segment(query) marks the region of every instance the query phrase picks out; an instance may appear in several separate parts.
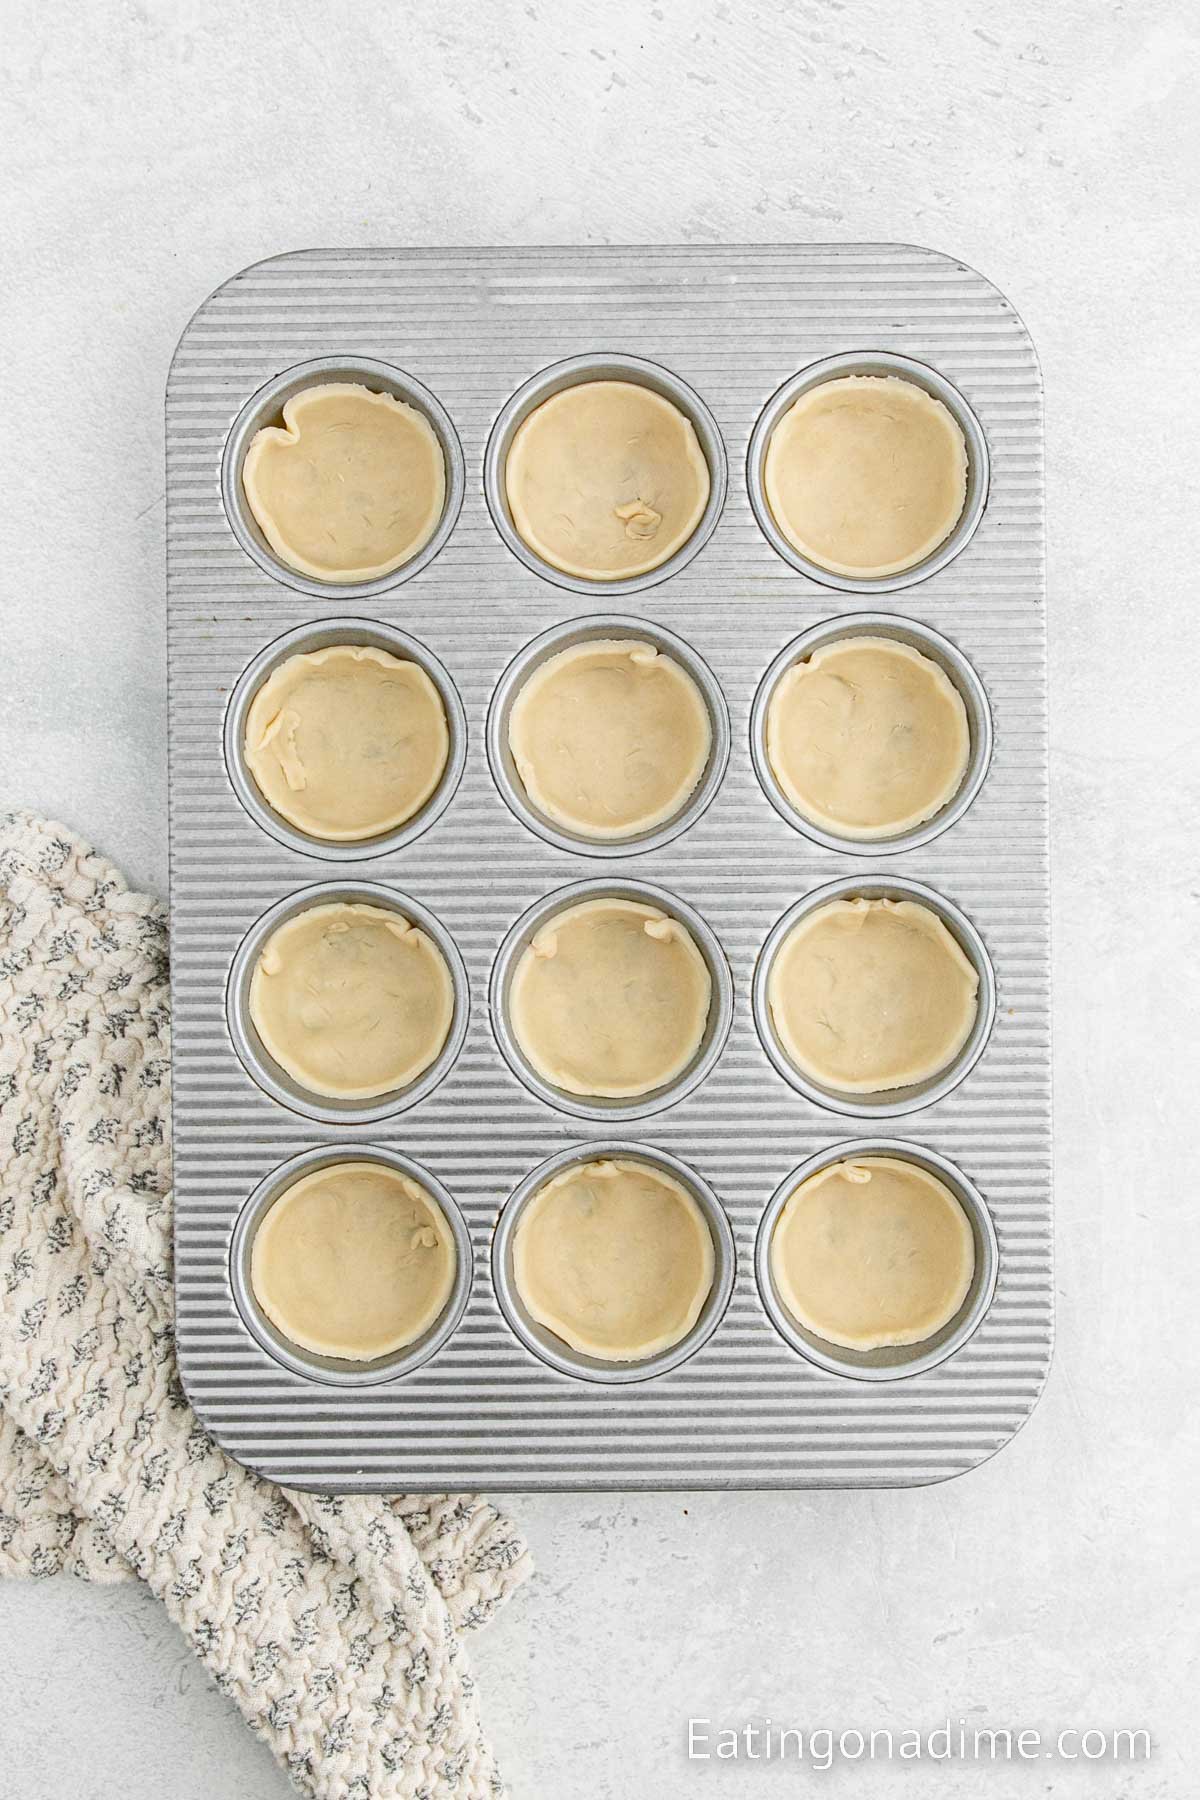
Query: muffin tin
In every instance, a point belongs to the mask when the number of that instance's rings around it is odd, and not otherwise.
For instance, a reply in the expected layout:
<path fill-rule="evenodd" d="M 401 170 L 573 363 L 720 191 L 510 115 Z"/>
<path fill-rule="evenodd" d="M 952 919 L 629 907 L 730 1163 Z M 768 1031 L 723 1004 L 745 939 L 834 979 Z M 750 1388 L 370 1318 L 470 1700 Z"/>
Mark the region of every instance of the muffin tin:
<path fill-rule="evenodd" d="M 1009 302 L 962 263 L 911 246 L 304 252 L 246 269 L 204 302 L 180 340 L 166 394 L 177 1327 L 181 1372 L 200 1418 L 232 1455 L 276 1480 L 317 1490 L 902 1485 L 942 1479 L 977 1464 L 1008 1440 L 1036 1403 L 1052 1346 L 1041 404 L 1036 355 Z M 774 932 L 823 897 L 912 891 L 936 906 L 980 969 L 980 1025 L 952 1071 L 919 1091 L 851 1100 L 813 1090 L 779 1057 L 760 998 Z M 865 585 L 800 567 L 765 513 L 758 470 L 772 419 L 813 378 L 885 370 L 921 380 L 957 411 L 972 458 L 967 507 L 956 533 L 916 570 Z M 546 911 L 598 892 L 632 893 L 684 919 L 710 963 L 715 994 L 705 1043 L 678 1082 L 635 1103 L 586 1103 L 539 1083 L 510 1039 L 503 995 L 512 960 Z M 826 638 L 851 632 L 900 636 L 940 660 L 966 701 L 973 746 L 964 786 L 940 815 L 903 839 L 841 843 L 798 820 L 770 778 L 761 721 L 777 673 Z M 393 905 L 437 934 L 455 977 L 455 1019 L 443 1057 L 413 1088 L 360 1105 L 323 1102 L 297 1089 L 255 1044 L 244 987 L 264 932 L 297 907 L 340 896 Z M 372 1155 L 412 1172 L 443 1204 L 459 1244 L 459 1281 L 443 1319 L 403 1355 L 366 1366 L 313 1357 L 282 1340 L 256 1308 L 246 1273 L 256 1224 L 287 1182 L 321 1163 Z M 525 1315 L 510 1277 L 510 1236 L 523 1201 L 569 1161 L 638 1156 L 690 1183 L 712 1230 L 717 1271 L 709 1302 L 687 1341 L 645 1364 L 589 1367 Z M 647 381 L 690 414 L 711 467 L 711 501 L 695 537 L 662 568 L 624 582 L 588 583 L 550 570 L 516 540 L 503 498 L 503 451 L 527 410 L 569 380 L 608 376 Z M 951 1183 L 976 1230 L 977 1277 L 962 1311 L 933 1343 L 856 1359 L 802 1333 L 778 1306 L 765 1257 L 771 1221 L 800 1178 L 834 1157 L 875 1151 L 912 1156 Z M 685 663 L 709 703 L 714 745 L 702 783 L 673 821 L 623 844 L 576 840 L 531 808 L 507 754 L 506 710 L 527 669 L 580 637 L 641 635 Z M 339 641 L 371 643 L 421 662 L 444 695 L 452 747 L 440 789 L 402 830 L 362 843 L 320 844 L 272 814 L 240 760 L 245 713 L 256 687 L 285 655 Z M 370 584 L 320 584 L 279 565 L 247 512 L 239 478 L 247 442 L 301 384 L 356 379 L 424 408 L 444 444 L 449 489 L 441 526 L 413 562 Z M 902 1112 L 902 1141 L 871 1135 Z"/>

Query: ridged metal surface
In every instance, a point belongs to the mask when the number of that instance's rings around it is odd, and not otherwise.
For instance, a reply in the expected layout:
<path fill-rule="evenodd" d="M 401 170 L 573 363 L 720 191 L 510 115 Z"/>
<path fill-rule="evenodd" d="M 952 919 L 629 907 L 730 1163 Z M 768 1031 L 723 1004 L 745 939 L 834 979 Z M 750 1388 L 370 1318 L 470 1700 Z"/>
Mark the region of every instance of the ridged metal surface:
<path fill-rule="evenodd" d="M 316 1489 L 893 1486 L 943 1479 L 985 1460 L 1026 1420 L 1044 1380 L 1052 1344 L 1041 380 L 1031 342 L 1010 305 L 980 276 L 944 256 L 904 246 L 307 252 L 252 267 L 217 290 L 186 328 L 169 377 L 167 412 L 170 753 L 178 1327 L 183 1376 L 201 1418 L 235 1456 L 279 1480 Z M 551 361 L 601 350 L 654 358 L 690 382 L 716 415 L 729 454 L 730 498 L 711 542 L 680 575 L 619 605 L 686 637 L 724 685 L 734 744 L 722 790 L 696 826 L 664 848 L 607 866 L 681 894 L 709 920 L 730 959 L 736 990 L 734 1030 L 713 1075 L 686 1100 L 625 1133 L 693 1164 L 726 1205 L 739 1251 L 735 1294 L 721 1326 L 697 1356 L 660 1379 L 613 1389 L 558 1375 L 523 1347 L 503 1320 L 490 1284 L 489 1239 L 501 1203 L 533 1165 L 568 1144 L 596 1141 L 604 1126 L 558 1113 L 521 1086 L 498 1054 L 486 1011 L 491 961 L 510 923 L 543 893 L 598 872 L 595 861 L 546 844 L 522 826 L 494 789 L 483 745 L 488 702 L 500 674 L 530 636 L 590 607 L 524 567 L 501 542 L 484 503 L 480 469 L 490 427 L 512 392 Z M 226 776 L 221 747 L 224 704 L 244 666 L 276 634 L 340 609 L 274 582 L 238 546 L 223 511 L 218 480 L 224 439 L 246 399 L 275 372 L 313 356 L 357 353 L 400 365 L 435 393 L 453 418 L 466 457 L 467 497 L 450 543 L 420 575 L 373 602 L 341 605 L 410 631 L 445 662 L 465 704 L 470 737 L 466 776 L 445 817 L 407 849 L 355 868 L 429 905 L 453 933 L 470 969 L 471 1018 L 464 1052 L 446 1080 L 412 1111 L 374 1127 L 319 1127 L 256 1089 L 231 1047 L 223 1009 L 227 969 L 245 931 L 283 894 L 348 871 L 275 842 L 243 811 Z M 915 876 L 953 899 L 980 928 L 997 968 L 999 1019 L 982 1062 L 951 1096 L 898 1122 L 897 1135 L 949 1155 L 984 1193 L 999 1231 L 998 1294 L 978 1334 L 944 1366 L 911 1380 L 869 1386 L 819 1372 L 780 1339 L 761 1307 L 752 1267 L 756 1226 L 778 1182 L 813 1152 L 871 1130 L 805 1102 L 771 1070 L 752 1023 L 753 962 L 776 918 L 809 888 L 849 873 Z M 465 1213 L 476 1250 L 472 1293 L 461 1328 L 429 1364 L 394 1385 L 336 1393 L 281 1369 L 243 1329 L 231 1295 L 228 1261 L 233 1222 L 258 1181 L 292 1153 L 328 1143 L 377 1143 L 414 1156 L 442 1179 Z M 785 824 L 759 788 L 749 757 L 749 711 L 763 670 L 789 639 L 824 616 L 886 609 L 926 621 L 958 643 L 988 687 L 997 735 L 992 772 L 966 818 L 925 847 L 879 860 L 821 849 Z M 781 383 L 809 361 L 847 349 L 902 351 L 933 364 L 960 387 L 981 419 L 993 456 L 990 502 L 975 539 L 949 567 L 892 599 L 827 591 L 790 568 L 763 539 L 746 500 L 746 450 L 757 415 Z"/>

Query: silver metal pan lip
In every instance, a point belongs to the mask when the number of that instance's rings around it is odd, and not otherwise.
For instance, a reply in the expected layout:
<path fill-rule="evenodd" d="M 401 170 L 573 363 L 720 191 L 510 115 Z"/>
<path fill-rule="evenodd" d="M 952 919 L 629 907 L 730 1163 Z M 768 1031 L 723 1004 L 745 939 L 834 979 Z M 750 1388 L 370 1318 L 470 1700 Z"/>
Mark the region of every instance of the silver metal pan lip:
<path fill-rule="evenodd" d="M 791 1171 L 772 1196 L 762 1216 L 755 1243 L 755 1274 L 761 1301 L 776 1331 L 796 1352 L 827 1373 L 864 1382 L 880 1383 L 915 1377 L 939 1366 L 961 1349 L 976 1332 L 988 1312 L 996 1290 L 1000 1256 L 996 1228 L 989 1209 L 977 1187 L 954 1162 L 934 1150 L 903 1139 L 862 1138 L 843 1142 L 819 1151 Z M 770 1263 L 771 1239 L 782 1209 L 799 1184 L 835 1162 L 868 1156 L 890 1156 L 911 1162 L 944 1182 L 961 1204 L 970 1222 L 975 1243 L 975 1270 L 967 1296 L 957 1314 L 937 1334 L 916 1344 L 861 1351 L 833 1344 L 800 1324 L 785 1306 L 775 1286 Z"/>
<path fill-rule="evenodd" d="M 558 1111 L 599 1124 L 611 1125 L 644 1118 L 677 1104 L 701 1086 L 717 1064 L 730 1034 L 734 1008 L 734 981 L 728 960 L 716 935 L 700 913 L 674 893 L 650 883 L 625 877 L 584 879 L 553 890 L 529 907 L 508 930 L 494 959 L 489 986 L 489 1011 L 496 1043 L 509 1068 L 530 1093 Z M 624 898 L 650 905 L 679 920 L 690 932 L 707 965 L 712 985 L 709 1013 L 701 1043 L 691 1062 L 674 1080 L 633 1099 L 584 1098 L 552 1085 L 532 1067 L 519 1046 L 508 1017 L 508 996 L 516 965 L 528 942 L 542 926 L 565 908 L 586 901 L 611 897 Z"/>
<path fill-rule="evenodd" d="M 226 985 L 226 1021 L 233 1047 L 248 1075 L 261 1090 L 280 1105 L 324 1125 L 369 1125 L 405 1112 L 429 1096 L 449 1073 L 465 1043 L 469 1019 L 469 982 L 465 962 L 450 932 L 431 910 L 406 893 L 388 885 L 346 878 L 295 889 L 263 913 L 245 934 L 232 960 Z M 316 1094 L 302 1086 L 276 1062 L 262 1044 L 249 1013 L 249 989 L 257 959 L 270 934 L 281 924 L 311 907 L 337 902 L 360 902 L 397 911 L 432 937 L 450 969 L 454 993 L 452 1020 L 446 1042 L 432 1065 L 407 1086 L 368 1100 L 340 1100 Z"/>
<path fill-rule="evenodd" d="M 896 351 L 846 351 L 813 362 L 796 373 L 771 396 L 756 422 L 750 438 L 746 470 L 748 496 L 760 530 L 776 552 L 792 567 L 823 587 L 866 595 L 900 591 L 920 583 L 947 566 L 966 548 L 984 516 L 990 486 L 990 458 L 986 436 L 978 417 L 959 389 L 934 367 Z M 807 558 L 792 545 L 777 525 L 765 490 L 764 467 L 769 440 L 778 422 L 803 392 L 831 380 L 852 375 L 897 376 L 915 383 L 946 405 L 963 432 L 968 456 L 967 488 L 962 512 L 949 536 L 915 567 L 892 575 L 866 578 L 838 574 Z"/>
<path fill-rule="evenodd" d="M 662 626 L 629 614 L 590 614 L 551 627 L 531 639 L 507 665 L 493 693 L 487 717 L 486 748 L 494 784 L 514 815 L 532 832 L 556 848 L 600 859 L 634 856 L 662 848 L 693 826 L 714 800 L 727 769 L 732 741 L 728 708 L 722 687 L 710 668 L 686 640 Z M 651 829 L 622 839 L 600 840 L 575 833 L 551 820 L 533 804 L 517 771 L 508 742 L 510 711 L 522 687 L 536 669 L 556 654 L 580 643 L 599 638 L 642 638 L 673 659 L 689 674 L 700 690 L 708 710 L 712 737 L 708 762 L 697 786 L 673 816 Z"/>
<path fill-rule="evenodd" d="M 221 465 L 221 496 L 228 524 L 243 551 L 268 577 L 295 591 L 323 599 L 351 601 L 384 595 L 424 570 L 445 546 L 457 522 L 465 492 L 465 463 L 458 435 L 448 412 L 432 392 L 407 371 L 387 362 L 349 352 L 310 359 L 284 369 L 261 386 L 248 400 L 237 415 L 226 438 Z M 252 514 L 242 485 L 242 469 L 248 445 L 258 429 L 277 421 L 287 400 L 309 386 L 330 381 L 354 382 L 389 394 L 423 412 L 439 439 L 445 463 L 446 491 L 441 519 L 429 540 L 406 562 L 385 575 L 366 582 L 342 583 L 317 580 L 292 568 L 275 553 Z"/>
<path fill-rule="evenodd" d="M 598 352 L 575 355 L 540 370 L 510 396 L 495 420 L 485 450 L 483 468 L 484 493 L 496 530 L 512 554 L 535 574 L 561 588 L 591 597 L 625 596 L 651 588 L 675 576 L 699 554 L 717 527 L 728 491 L 728 459 L 719 427 L 707 404 L 687 382 L 654 360 L 618 352 Z M 505 465 L 514 434 L 526 417 L 541 403 L 574 384 L 603 380 L 625 380 L 650 388 L 672 402 L 691 421 L 709 466 L 710 490 L 705 508 L 692 536 L 662 565 L 636 576 L 610 581 L 595 581 L 569 574 L 540 557 L 523 539 L 513 521 L 506 494 Z"/>
<path fill-rule="evenodd" d="M 691 1166 L 661 1148 L 625 1139 L 603 1139 L 562 1149 L 531 1170 L 504 1203 L 493 1234 L 491 1257 L 493 1285 L 501 1311 L 511 1330 L 530 1352 L 559 1373 L 603 1385 L 626 1385 L 648 1381 L 680 1366 L 696 1354 L 717 1330 L 729 1304 L 736 1277 L 736 1246 L 729 1219 L 715 1191 Z M 637 1161 L 674 1177 L 694 1196 L 704 1215 L 714 1246 L 713 1284 L 694 1326 L 679 1342 L 652 1356 L 626 1363 L 611 1363 L 575 1350 L 528 1314 L 513 1275 L 513 1241 L 523 1208 L 546 1183 L 571 1165 L 614 1159 Z"/>
<path fill-rule="evenodd" d="M 794 1090 L 821 1108 L 847 1116 L 889 1119 L 921 1110 L 946 1097 L 965 1081 L 983 1054 L 991 1034 L 997 1010 L 997 987 L 994 966 L 981 934 L 965 913 L 945 896 L 922 882 L 897 876 L 864 874 L 842 878 L 810 891 L 791 905 L 774 924 L 756 961 L 752 982 L 752 1009 L 760 1041 L 774 1068 Z M 904 1088 L 868 1093 L 840 1093 L 813 1080 L 791 1062 L 775 1030 L 767 995 L 772 962 L 793 926 L 817 908 L 830 902 L 861 897 L 917 901 L 934 912 L 972 963 L 979 981 L 976 1018 L 968 1039 L 950 1065 L 938 1075 Z"/>
<path fill-rule="evenodd" d="M 988 692 L 970 661 L 954 643 L 925 623 L 903 615 L 881 612 L 842 615 L 819 622 L 788 642 L 767 667 L 755 695 L 750 716 L 750 755 L 760 784 L 777 813 L 798 832 L 824 848 L 860 856 L 887 856 L 917 848 L 934 840 L 963 817 L 982 789 L 991 764 L 994 735 Z M 771 765 L 766 746 L 767 715 L 776 684 L 793 665 L 827 644 L 860 636 L 884 636 L 912 646 L 940 666 L 957 689 L 966 709 L 970 738 L 968 764 L 958 789 L 936 814 L 911 830 L 887 837 L 864 839 L 837 834 L 804 817 L 786 795 Z"/>
<path fill-rule="evenodd" d="M 376 1386 L 403 1378 L 430 1360 L 452 1336 L 463 1316 L 470 1293 L 473 1271 L 473 1246 L 462 1212 L 448 1190 L 426 1167 L 402 1153 L 367 1143 L 341 1146 L 324 1146 L 304 1151 L 275 1168 L 256 1186 L 238 1213 L 230 1242 L 229 1275 L 235 1303 L 245 1328 L 268 1355 L 292 1373 L 333 1387 L 352 1388 Z M 290 1341 L 267 1317 L 254 1294 L 250 1273 L 254 1236 L 270 1208 L 296 1181 L 318 1169 L 350 1161 L 380 1163 L 420 1183 L 440 1206 L 453 1232 L 456 1252 L 455 1280 L 449 1298 L 437 1320 L 411 1344 L 374 1361 L 359 1363 L 306 1350 Z"/>
<path fill-rule="evenodd" d="M 468 727 L 462 700 L 446 667 L 420 640 L 395 627 L 363 617 L 319 619 L 287 631 L 262 648 L 239 675 L 226 708 L 223 730 L 223 748 L 227 774 L 240 804 L 260 828 L 286 847 L 327 862 L 346 863 L 370 860 L 397 851 L 414 841 L 442 816 L 457 791 L 467 763 Z M 273 671 L 290 657 L 344 644 L 373 646 L 421 667 L 438 691 L 446 715 L 450 745 L 445 769 L 435 791 L 413 816 L 395 828 L 372 837 L 350 841 L 331 841 L 301 830 L 278 814 L 264 797 L 246 765 L 244 749 L 246 718 L 257 691 Z"/>

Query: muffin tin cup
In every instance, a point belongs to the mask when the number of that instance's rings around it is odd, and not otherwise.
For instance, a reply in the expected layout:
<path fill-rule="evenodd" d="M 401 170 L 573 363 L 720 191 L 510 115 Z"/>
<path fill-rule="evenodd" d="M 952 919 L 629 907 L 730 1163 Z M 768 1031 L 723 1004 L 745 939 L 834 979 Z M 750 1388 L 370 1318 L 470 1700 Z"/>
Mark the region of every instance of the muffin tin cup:
<path fill-rule="evenodd" d="M 780 387 L 760 414 L 751 435 L 747 461 L 747 483 L 750 502 L 761 531 L 778 554 L 795 569 L 823 587 L 867 595 L 903 590 L 929 578 L 959 555 L 977 530 L 987 504 L 990 480 L 990 459 L 985 433 L 975 413 L 958 388 L 935 369 L 911 357 L 895 353 L 859 351 L 839 353 L 808 365 Z M 896 376 L 914 383 L 946 406 L 964 434 L 968 463 L 966 490 L 962 513 L 946 539 L 912 568 L 887 576 L 857 577 L 835 573 L 800 553 L 782 532 L 772 512 L 765 488 L 764 469 L 769 440 L 777 424 L 804 392 L 831 380 L 851 376 Z"/>
<path fill-rule="evenodd" d="M 755 1273 L 761 1300 L 776 1331 L 796 1352 L 827 1373 L 866 1382 L 891 1382 L 923 1374 L 948 1360 L 968 1342 L 986 1316 L 995 1293 L 999 1266 L 999 1249 L 995 1226 L 988 1208 L 977 1188 L 953 1162 L 936 1152 L 907 1141 L 882 1138 L 852 1140 L 822 1150 L 794 1169 L 775 1191 L 762 1218 L 755 1244 Z M 975 1267 L 969 1291 L 957 1313 L 937 1332 L 916 1344 L 859 1351 L 832 1343 L 799 1323 L 786 1307 L 775 1286 L 770 1255 L 772 1234 L 787 1200 L 801 1183 L 836 1162 L 868 1156 L 885 1156 L 907 1161 L 942 1181 L 961 1204 L 971 1226 L 975 1249 Z"/>
<path fill-rule="evenodd" d="M 226 1019 L 232 1043 L 246 1071 L 259 1088 L 277 1102 L 310 1119 L 328 1125 L 365 1125 L 384 1120 L 412 1108 L 434 1091 L 456 1061 L 465 1040 L 469 1018 L 469 986 L 466 968 L 458 947 L 443 924 L 430 910 L 403 892 L 378 884 L 341 880 L 309 886 L 285 897 L 261 916 L 244 937 L 232 961 L 226 991 Z M 449 967 L 453 988 L 453 1012 L 447 1040 L 433 1063 L 408 1085 L 370 1099 L 339 1099 L 314 1093 L 286 1072 L 263 1045 L 250 1014 L 250 984 L 260 954 L 271 934 L 284 922 L 313 907 L 337 902 L 363 903 L 397 912 L 432 938 Z"/>
<path fill-rule="evenodd" d="M 459 1207 L 447 1190 L 426 1168 L 405 1155 L 379 1147 L 357 1144 L 341 1148 L 323 1147 L 298 1154 L 271 1172 L 254 1190 L 237 1216 L 230 1244 L 229 1279 L 240 1318 L 261 1348 L 290 1372 L 333 1387 L 370 1387 L 401 1379 L 429 1361 L 454 1333 L 466 1308 L 472 1280 L 473 1250 L 469 1232 Z M 254 1238 L 272 1205 L 298 1180 L 320 1169 L 346 1162 L 380 1163 L 418 1182 L 442 1208 L 455 1240 L 456 1266 L 452 1292 L 437 1320 L 412 1343 L 367 1363 L 338 1358 L 305 1349 L 291 1341 L 273 1324 L 257 1301 L 250 1276 Z"/>
<path fill-rule="evenodd" d="M 889 613 L 846 614 L 819 623 L 792 639 L 769 664 L 756 693 L 750 717 L 750 753 L 760 784 L 774 808 L 789 825 L 823 848 L 863 856 L 886 856 L 914 849 L 934 840 L 962 818 L 982 788 L 991 763 L 993 740 L 991 709 L 985 687 L 970 662 L 957 647 L 933 628 L 916 620 Z M 772 767 L 766 747 L 767 721 L 772 696 L 779 680 L 796 663 L 831 643 L 864 636 L 890 638 L 912 647 L 937 664 L 951 680 L 966 709 L 970 740 L 967 766 L 957 790 L 935 815 L 907 831 L 883 837 L 857 838 L 836 833 L 806 818 L 787 796 Z"/>
<path fill-rule="evenodd" d="M 878 876 L 848 877 L 811 891 L 787 909 L 772 928 L 757 959 L 752 984 L 752 1007 L 759 1038 L 775 1069 L 792 1088 L 819 1107 L 841 1114 L 887 1119 L 918 1111 L 946 1097 L 965 1080 L 984 1052 L 994 1024 L 997 1003 L 996 980 L 990 956 L 979 931 L 959 908 L 925 884 L 909 879 Z M 898 1089 L 845 1093 L 829 1088 L 799 1070 L 788 1056 L 774 1026 L 767 993 L 772 963 L 794 925 L 828 902 L 855 898 L 909 900 L 922 904 L 938 917 L 972 964 L 979 980 L 976 1019 L 966 1042 L 946 1069 L 924 1080 Z"/>
<path fill-rule="evenodd" d="M 623 1385 L 648 1381 L 678 1367 L 696 1354 L 718 1328 L 731 1298 L 736 1275 L 736 1249 L 732 1230 L 724 1208 L 711 1187 L 692 1168 L 666 1151 L 631 1141 L 608 1139 L 565 1149 L 543 1161 L 525 1177 L 503 1206 L 493 1236 L 491 1260 L 493 1283 L 500 1308 L 510 1328 L 530 1352 L 559 1373 L 600 1384 Z M 694 1326 L 679 1342 L 651 1356 L 628 1362 L 610 1362 L 576 1350 L 530 1315 L 519 1292 L 513 1273 L 513 1241 L 524 1207 L 551 1180 L 573 1165 L 620 1159 L 640 1162 L 677 1180 L 694 1197 L 703 1214 L 712 1239 L 714 1255 L 713 1283 Z"/>
<path fill-rule="evenodd" d="M 493 781 L 512 812 L 530 831 L 559 849 L 596 858 L 628 857 L 662 848 L 691 827 L 707 809 L 717 793 L 728 765 L 731 737 L 728 708 L 720 686 L 709 667 L 684 640 L 665 628 L 628 615 L 612 614 L 580 618 L 552 627 L 530 641 L 506 668 L 494 692 L 488 715 L 485 741 Z M 707 765 L 695 789 L 674 814 L 657 826 L 629 836 L 615 839 L 589 838 L 553 821 L 534 804 L 521 781 L 509 744 L 508 733 L 512 708 L 526 681 L 550 658 L 581 643 L 598 639 L 642 639 L 678 663 L 699 687 L 708 712 L 712 739 Z"/>
<path fill-rule="evenodd" d="M 406 371 L 382 361 L 350 354 L 315 358 L 286 368 L 257 390 L 238 414 L 226 439 L 221 466 L 221 495 L 228 523 L 243 550 L 268 576 L 297 592 L 328 599 L 357 600 L 387 593 L 422 571 L 444 547 L 457 522 L 465 490 L 465 466 L 460 442 L 448 412 L 430 391 Z M 251 440 L 261 428 L 279 423 L 285 402 L 308 387 L 331 382 L 356 383 L 391 395 L 421 412 L 433 428 L 442 449 L 445 468 L 445 496 L 441 518 L 431 537 L 414 555 L 391 572 L 367 581 L 345 583 L 315 579 L 291 567 L 276 554 L 254 516 L 242 484 L 242 466 Z"/>
<path fill-rule="evenodd" d="M 467 721 L 461 698 L 446 668 L 422 643 L 402 630 L 366 618 L 350 617 L 342 621 L 328 618 L 292 629 L 263 648 L 244 669 L 231 695 L 225 714 L 223 744 L 227 774 L 242 807 L 265 832 L 287 847 L 326 862 L 341 863 L 363 861 L 389 854 L 411 843 L 439 819 L 455 795 L 466 765 L 468 745 Z M 256 694 L 275 669 L 291 657 L 345 644 L 374 647 L 420 667 L 433 683 L 442 701 L 450 739 L 446 765 L 435 791 L 413 815 L 399 825 L 368 838 L 334 841 L 309 833 L 282 817 L 266 800 L 246 763 L 244 746 L 247 717 Z"/>
<path fill-rule="evenodd" d="M 718 1062 L 732 1026 L 734 993 L 732 973 L 718 939 L 701 915 L 674 894 L 645 882 L 599 878 L 574 883 L 554 891 L 529 908 L 506 933 L 493 965 L 489 991 L 489 1009 L 497 1044 L 510 1069 L 531 1094 L 562 1113 L 604 1124 L 643 1119 L 678 1103 L 700 1086 Z M 709 1012 L 701 1042 L 690 1063 L 677 1077 L 644 1095 L 628 1099 L 578 1096 L 547 1081 L 525 1057 L 510 1023 L 508 1003 L 512 980 L 521 955 L 535 934 L 562 910 L 586 901 L 611 897 L 636 901 L 664 912 L 686 927 L 707 964 L 712 984 Z"/>
<path fill-rule="evenodd" d="M 530 570 L 561 588 L 593 597 L 629 595 L 657 585 L 678 574 L 703 548 L 712 535 L 722 512 L 728 488 L 728 464 L 722 436 L 712 413 L 694 389 L 669 370 L 650 360 L 617 352 L 575 355 L 540 371 L 511 396 L 496 419 L 486 447 L 483 470 L 485 496 L 495 527 L 511 552 Z M 587 381 L 622 380 L 649 388 L 669 400 L 691 421 L 708 465 L 710 481 L 708 501 L 692 536 L 670 557 L 653 569 L 623 579 L 592 580 L 567 573 L 539 556 L 517 531 L 508 502 L 505 477 L 507 457 L 516 431 L 533 409 L 563 390 Z"/>

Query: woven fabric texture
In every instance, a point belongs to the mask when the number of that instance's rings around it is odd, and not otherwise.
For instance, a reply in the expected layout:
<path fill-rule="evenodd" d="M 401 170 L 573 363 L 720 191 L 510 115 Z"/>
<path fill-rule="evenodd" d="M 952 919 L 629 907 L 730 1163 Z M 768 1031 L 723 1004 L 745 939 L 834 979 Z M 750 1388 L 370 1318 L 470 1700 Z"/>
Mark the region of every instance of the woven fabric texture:
<path fill-rule="evenodd" d="M 139 1577 L 149 1585 L 302 1793 L 324 1800 L 473 1800 L 505 1791 L 485 1738 L 460 1633 L 480 1625 L 530 1572 L 529 1553 L 507 1518 L 472 1497 L 316 1497 L 270 1486 L 225 1456 L 196 1421 L 179 1381 L 174 1356 L 169 1128 L 170 1030 L 165 912 L 157 901 L 129 891 L 114 868 L 62 828 L 23 812 L 0 816 L 0 1575 L 43 1576 L 65 1571 L 100 1582 Z"/>

